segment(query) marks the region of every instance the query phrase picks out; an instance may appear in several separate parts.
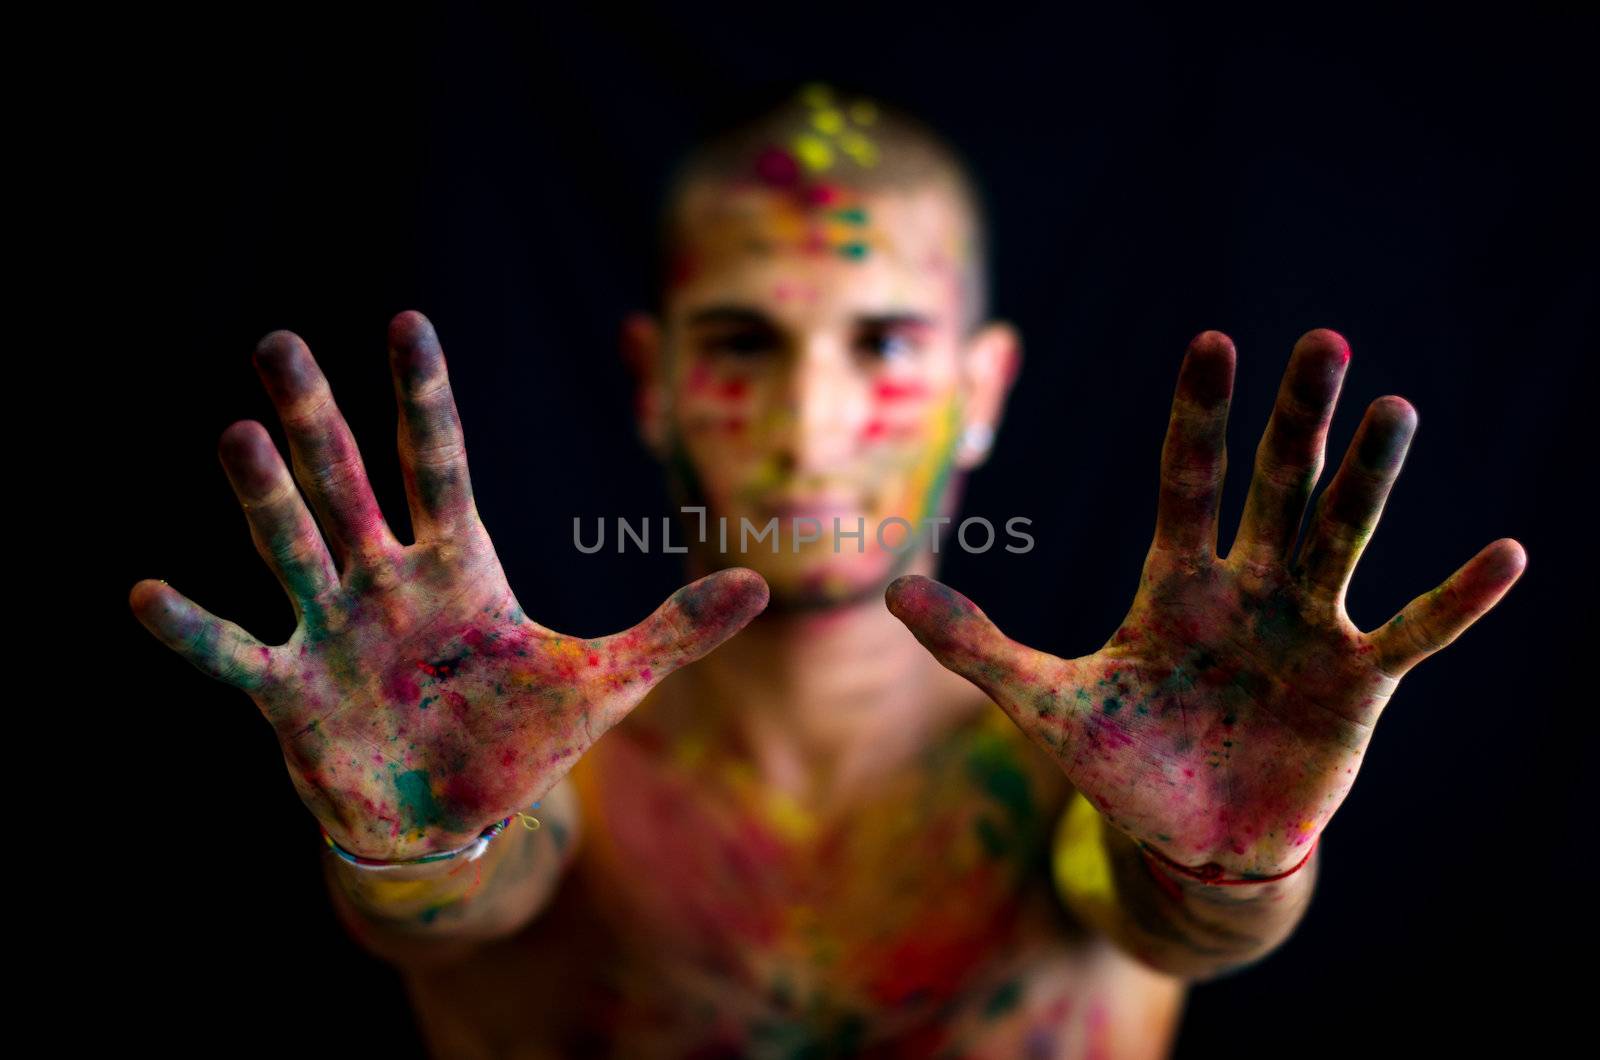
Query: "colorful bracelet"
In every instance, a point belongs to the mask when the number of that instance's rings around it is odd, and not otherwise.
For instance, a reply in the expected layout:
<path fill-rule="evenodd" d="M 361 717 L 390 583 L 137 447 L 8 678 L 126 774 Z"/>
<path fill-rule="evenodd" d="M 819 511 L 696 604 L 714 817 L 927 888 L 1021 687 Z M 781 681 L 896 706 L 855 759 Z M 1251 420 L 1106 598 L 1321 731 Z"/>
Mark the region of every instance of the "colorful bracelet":
<path fill-rule="evenodd" d="M 336 843 L 325 827 L 319 825 L 323 839 L 330 850 L 346 862 L 362 868 L 378 870 L 417 865 L 453 859 L 466 853 L 466 861 L 474 861 L 482 855 L 491 841 L 503 831 L 514 818 L 522 818 L 523 825 L 530 830 L 537 830 L 540 826 L 538 820 L 524 811 L 516 811 L 511 815 L 489 826 L 472 842 L 455 850 L 432 853 L 412 858 L 393 861 L 369 858 L 347 851 Z M 541 803 L 536 801 L 529 809 L 537 809 Z"/>
<path fill-rule="evenodd" d="M 1270 876 L 1228 879 L 1221 878 L 1225 870 L 1221 865 L 1211 862 L 1197 869 L 1182 865 L 1142 842 L 1138 843 L 1140 850 L 1148 858 L 1153 857 L 1163 866 L 1188 877 L 1210 885 L 1241 885 L 1265 883 L 1283 879 L 1296 872 L 1308 862 L 1320 839 L 1319 835 L 1312 843 L 1305 856 L 1292 868 L 1284 872 Z"/>

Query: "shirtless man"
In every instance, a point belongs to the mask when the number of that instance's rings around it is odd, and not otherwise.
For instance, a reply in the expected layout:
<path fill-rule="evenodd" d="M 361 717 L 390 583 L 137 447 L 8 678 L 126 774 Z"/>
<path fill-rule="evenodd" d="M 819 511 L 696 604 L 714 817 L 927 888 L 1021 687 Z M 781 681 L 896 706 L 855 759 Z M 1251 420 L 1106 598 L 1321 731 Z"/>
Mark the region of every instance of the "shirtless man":
<path fill-rule="evenodd" d="M 1169 1050 L 1188 984 L 1254 962 L 1285 940 L 1307 907 L 1318 868 L 1317 838 L 1350 789 L 1375 723 L 1401 676 L 1489 610 L 1523 570 L 1523 548 L 1502 538 L 1374 632 L 1358 631 L 1343 612 L 1344 589 L 1401 465 L 1417 416 L 1401 397 L 1374 400 L 1293 554 L 1350 350 L 1337 333 L 1315 329 L 1296 343 L 1257 456 L 1242 524 L 1226 558 L 1217 555 L 1217 516 L 1235 352 L 1226 335 L 1202 332 L 1183 357 L 1161 462 L 1157 524 L 1130 612 L 1099 651 L 1065 660 L 1011 642 L 967 599 L 934 581 L 938 519 L 953 514 L 962 476 L 982 462 L 1019 363 L 1018 333 L 985 317 L 983 223 L 961 162 L 908 117 L 812 85 L 790 104 L 700 149 L 679 172 L 663 230 L 669 254 L 660 312 L 629 317 L 622 344 L 638 379 L 638 427 L 679 490 L 692 582 L 628 632 L 587 640 L 536 624 L 511 593 L 472 498 L 459 421 L 434 328 L 417 312 L 400 313 L 388 329 L 413 544 L 398 542 L 376 506 L 354 441 L 308 348 L 288 331 L 263 338 L 254 359 L 289 436 L 293 477 L 261 424 L 242 420 L 224 431 L 219 451 L 258 546 L 293 600 L 299 624 L 287 644 L 268 647 L 156 580 L 133 586 L 131 607 L 148 629 L 203 670 L 248 691 L 276 731 L 295 787 L 327 834 L 326 883 L 343 922 L 364 947 L 401 968 L 430 1048 L 447 1057 L 1161 1057 Z M 779 538 L 739 539 L 778 519 Z"/>

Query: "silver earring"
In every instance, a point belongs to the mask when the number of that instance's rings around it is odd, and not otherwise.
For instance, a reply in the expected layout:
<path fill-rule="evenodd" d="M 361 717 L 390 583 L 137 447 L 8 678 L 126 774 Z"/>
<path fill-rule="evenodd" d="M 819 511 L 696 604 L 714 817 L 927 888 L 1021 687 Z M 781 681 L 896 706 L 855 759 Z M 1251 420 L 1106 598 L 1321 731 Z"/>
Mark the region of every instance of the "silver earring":
<path fill-rule="evenodd" d="M 993 431 L 987 424 L 975 423 L 965 427 L 961 437 L 961 444 L 974 456 L 981 456 L 987 453 L 993 443 L 994 435 Z"/>

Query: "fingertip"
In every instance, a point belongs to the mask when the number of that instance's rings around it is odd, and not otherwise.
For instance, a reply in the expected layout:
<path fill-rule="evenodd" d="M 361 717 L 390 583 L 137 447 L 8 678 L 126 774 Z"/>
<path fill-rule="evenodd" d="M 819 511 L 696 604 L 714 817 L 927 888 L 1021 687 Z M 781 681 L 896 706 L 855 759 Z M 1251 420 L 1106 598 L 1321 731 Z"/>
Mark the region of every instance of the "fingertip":
<path fill-rule="evenodd" d="M 394 316 L 388 326 L 387 335 L 390 349 L 398 352 L 407 351 L 436 338 L 436 333 L 430 320 L 418 310 L 405 310 Z"/>
<path fill-rule="evenodd" d="M 175 628 L 183 614 L 183 597 L 166 582 L 158 579 L 143 579 L 133 586 L 129 594 L 129 603 L 134 616 L 150 632 L 159 639 L 167 639 L 168 631 Z"/>
<path fill-rule="evenodd" d="M 253 364 L 274 402 L 281 404 L 293 400 L 313 388 L 321 373 L 303 340 L 292 331 L 279 330 L 270 333 L 258 343 L 252 356 Z"/>
<path fill-rule="evenodd" d="M 166 583 L 160 580 L 147 578 L 136 582 L 130 589 L 128 599 L 131 610 L 138 616 L 142 618 L 152 604 L 158 597 Z"/>
<path fill-rule="evenodd" d="M 752 617 L 765 609 L 770 601 L 770 588 L 763 576 L 753 569 L 745 567 L 733 567 L 720 572 L 716 577 L 721 577 L 732 594 L 742 597 L 750 608 Z"/>
<path fill-rule="evenodd" d="M 225 457 L 233 457 L 245 455 L 254 450 L 264 438 L 270 444 L 271 440 L 266 428 L 258 421 L 250 419 L 241 419 L 233 422 L 220 433 L 218 443 L 218 452 Z"/>
<path fill-rule="evenodd" d="M 1235 372 L 1236 352 L 1232 339 L 1220 331 L 1209 330 L 1200 333 L 1189 343 L 1180 377 L 1180 390 L 1190 399 L 1206 409 L 1212 409 L 1227 401 L 1231 394 Z"/>
<path fill-rule="evenodd" d="M 679 589 L 671 599 L 679 611 L 697 628 L 708 631 L 719 637 L 729 635 L 746 624 L 765 609 L 770 598 L 768 585 L 758 573 L 748 568 L 730 568 L 703 577 Z"/>
<path fill-rule="evenodd" d="M 1418 412 L 1414 405 L 1402 396 L 1396 395 L 1384 395 L 1375 400 L 1372 404 L 1373 409 L 1391 420 L 1403 421 L 1406 426 L 1414 429 L 1418 420 Z"/>
<path fill-rule="evenodd" d="M 908 603 L 913 594 L 917 594 L 923 584 L 932 580 L 920 574 L 904 574 L 894 578 L 885 588 L 885 602 L 891 612 L 899 616 L 902 608 Z"/>
<path fill-rule="evenodd" d="M 304 343 L 295 332 L 285 329 L 279 329 L 271 332 L 261 338 L 252 350 L 252 359 L 258 369 L 270 369 L 279 368 L 292 359 Z"/>
<path fill-rule="evenodd" d="M 1494 551 L 1495 573 L 1506 580 L 1513 581 L 1521 576 L 1527 566 L 1527 554 L 1525 549 L 1517 540 L 1508 537 L 1495 540 L 1490 546 Z"/>
<path fill-rule="evenodd" d="M 1336 331 L 1326 328 L 1315 328 L 1304 333 L 1295 345 L 1295 352 L 1302 354 L 1318 354 L 1335 366 L 1341 367 L 1347 364 L 1351 356 L 1351 350 L 1348 342 L 1343 335 Z"/>
<path fill-rule="evenodd" d="M 277 483 L 276 463 L 277 451 L 270 435 L 262 424 L 253 420 L 239 420 L 223 430 L 218 443 L 218 456 L 225 472 L 235 484 L 243 498 L 253 500 L 265 496 L 273 490 Z"/>

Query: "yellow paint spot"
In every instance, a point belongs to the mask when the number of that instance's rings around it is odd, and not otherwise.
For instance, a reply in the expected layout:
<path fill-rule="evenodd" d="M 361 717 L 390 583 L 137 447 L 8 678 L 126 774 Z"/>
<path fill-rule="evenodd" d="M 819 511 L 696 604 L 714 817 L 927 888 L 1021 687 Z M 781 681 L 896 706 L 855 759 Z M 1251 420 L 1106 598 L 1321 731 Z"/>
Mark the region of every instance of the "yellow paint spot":
<path fill-rule="evenodd" d="M 767 802 L 767 819 L 785 839 L 792 841 L 806 841 L 816 832 L 816 822 L 813 814 L 788 793 L 780 791 L 771 792 Z"/>
<path fill-rule="evenodd" d="M 383 903 L 393 903 L 429 897 L 429 889 L 436 887 L 436 881 L 422 880 L 399 881 L 378 879 L 367 882 L 367 889 L 371 897 Z"/>
<path fill-rule="evenodd" d="M 1071 802 L 1058 824 L 1053 846 L 1053 875 L 1058 891 L 1064 898 L 1068 896 L 1107 902 L 1114 900 L 1115 890 L 1111 869 L 1102 841 L 1101 830 L 1103 823 L 1098 812 L 1081 793 L 1075 792 Z"/>
<path fill-rule="evenodd" d="M 824 108 L 813 113 L 811 120 L 814 127 L 819 131 L 830 136 L 836 135 L 844 128 L 844 115 L 839 111 L 832 108 Z"/>
<path fill-rule="evenodd" d="M 703 761 L 708 745 L 704 736 L 697 734 L 689 734 L 682 737 L 673 749 L 673 757 L 679 766 L 687 768 L 693 768 Z"/>
<path fill-rule="evenodd" d="M 833 159 L 833 152 L 827 141 L 813 134 L 807 133 L 797 137 L 792 144 L 794 152 L 806 167 L 813 170 L 823 170 L 831 166 Z"/>
<path fill-rule="evenodd" d="M 875 164 L 878 158 L 878 153 L 875 145 L 867 138 L 859 133 L 848 131 L 840 139 L 840 148 L 856 162 L 865 167 L 870 167 Z"/>

